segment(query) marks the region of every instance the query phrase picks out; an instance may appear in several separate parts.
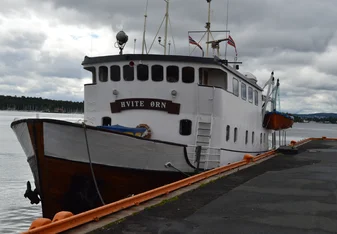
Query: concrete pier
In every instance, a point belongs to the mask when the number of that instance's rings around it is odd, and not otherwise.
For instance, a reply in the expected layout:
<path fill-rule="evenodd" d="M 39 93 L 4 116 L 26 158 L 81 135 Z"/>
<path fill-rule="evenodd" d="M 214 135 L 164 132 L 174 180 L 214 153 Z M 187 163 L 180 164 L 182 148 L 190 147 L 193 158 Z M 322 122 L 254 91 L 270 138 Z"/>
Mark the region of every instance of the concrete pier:
<path fill-rule="evenodd" d="M 298 147 L 298 154 L 280 155 L 246 169 L 222 178 L 176 197 L 172 198 L 166 202 L 127 217 L 121 221 L 105 226 L 90 233 L 202 233 L 292 233 L 296 234 L 307 233 L 337 233 L 337 141 L 317 140 Z"/>

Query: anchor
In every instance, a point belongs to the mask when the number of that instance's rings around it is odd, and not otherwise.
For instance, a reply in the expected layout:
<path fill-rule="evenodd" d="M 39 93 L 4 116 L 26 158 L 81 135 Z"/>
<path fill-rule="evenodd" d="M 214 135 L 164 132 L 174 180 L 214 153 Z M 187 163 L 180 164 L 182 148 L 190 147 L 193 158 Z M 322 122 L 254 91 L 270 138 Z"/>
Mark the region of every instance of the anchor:
<path fill-rule="evenodd" d="M 38 192 L 36 188 L 34 189 L 36 190 L 32 191 L 30 182 L 28 180 L 27 182 L 27 188 L 25 193 L 24 196 L 25 198 L 29 197 L 28 198 L 31 202 L 31 204 L 38 204 L 40 202 L 40 198 L 38 196 Z"/>

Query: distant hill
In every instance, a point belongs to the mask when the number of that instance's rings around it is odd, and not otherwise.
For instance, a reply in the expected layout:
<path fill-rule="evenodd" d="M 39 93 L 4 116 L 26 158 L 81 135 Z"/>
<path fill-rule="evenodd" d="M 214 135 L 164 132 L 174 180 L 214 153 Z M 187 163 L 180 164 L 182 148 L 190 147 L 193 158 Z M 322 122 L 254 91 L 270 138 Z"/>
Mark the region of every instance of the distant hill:
<path fill-rule="evenodd" d="M 337 113 L 313 113 L 311 114 L 294 114 L 292 115 L 304 118 L 328 118 L 330 117 L 337 118 Z"/>
<path fill-rule="evenodd" d="M 292 114 L 294 117 L 295 122 L 307 122 L 309 121 L 327 123 L 337 123 L 337 113 L 313 113 L 311 114 Z"/>
<path fill-rule="evenodd" d="M 19 97 L 15 96 L 8 96 L 0 95 L 0 110 L 9 110 L 32 111 L 50 112 L 59 113 L 84 113 L 84 102 L 77 102 L 57 100 L 46 99 L 34 97 L 27 97 L 23 96 Z"/>

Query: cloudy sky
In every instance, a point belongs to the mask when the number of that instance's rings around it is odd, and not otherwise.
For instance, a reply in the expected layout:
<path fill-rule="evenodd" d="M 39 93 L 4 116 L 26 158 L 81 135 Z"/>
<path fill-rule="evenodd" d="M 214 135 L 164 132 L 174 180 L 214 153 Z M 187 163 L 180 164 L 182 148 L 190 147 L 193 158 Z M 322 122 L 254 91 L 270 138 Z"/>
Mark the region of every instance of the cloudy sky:
<path fill-rule="evenodd" d="M 133 53 L 134 39 L 136 39 L 136 53 L 141 51 L 142 32 L 146 0 L 95 0 L 1 0 L 0 17 L 0 95 L 34 96 L 62 100 L 83 101 L 83 84 L 90 82 L 89 75 L 80 65 L 85 55 L 93 56 L 117 54 L 118 50 L 114 46 L 116 33 L 122 29 L 130 36 L 124 53 Z M 257 76 L 259 85 L 263 86 L 273 70 L 281 83 L 281 110 L 294 113 L 337 112 L 337 66 L 335 62 L 337 58 L 337 42 L 336 25 L 337 5 L 335 0 L 229 0 L 228 28 L 237 46 L 239 60 L 243 62 L 240 71 L 248 71 Z M 205 0 L 170 0 L 170 22 L 169 33 L 171 44 L 171 54 L 188 55 L 193 48 L 188 45 L 187 34 L 188 30 L 203 30 L 207 19 L 207 4 Z M 149 48 L 165 14 L 165 2 L 160 0 L 148 0 L 147 48 Z M 212 30 L 222 30 L 226 29 L 227 0 L 212 0 Z M 163 49 L 155 40 L 150 53 L 162 53 Z M 233 47 L 228 47 L 227 57 L 233 60 L 234 52 Z M 197 42 L 203 34 L 191 34 Z M 220 33 L 215 33 L 213 38 L 218 39 L 225 37 Z M 194 50 L 192 55 L 200 56 L 200 51 Z M 164 36 L 163 27 L 159 32 L 159 36 Z M 221 50 L 221 55 L 224 55 L 224 45 Z"/>

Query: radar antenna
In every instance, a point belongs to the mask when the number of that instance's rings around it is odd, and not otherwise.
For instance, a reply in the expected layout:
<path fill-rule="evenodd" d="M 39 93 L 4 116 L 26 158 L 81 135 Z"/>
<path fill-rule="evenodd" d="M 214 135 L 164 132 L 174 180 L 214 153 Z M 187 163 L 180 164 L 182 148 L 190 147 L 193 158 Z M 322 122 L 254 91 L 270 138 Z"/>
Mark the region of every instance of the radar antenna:
<path fill-rule="evenodd" d="M 211 41 L 207 41 L 206 44 L 211 44 L 212 49 L 215 50 L 216 48 L 217 52 L 217 56 L 219 56 L 219 49 L 220 45 L 219 47 L 220 42 L 227 41 L 228 41 L 228 38 L 224 38 L 224 39 L 215 40 Z M 214 52 L 213 53 L 214 55 Z"/>

